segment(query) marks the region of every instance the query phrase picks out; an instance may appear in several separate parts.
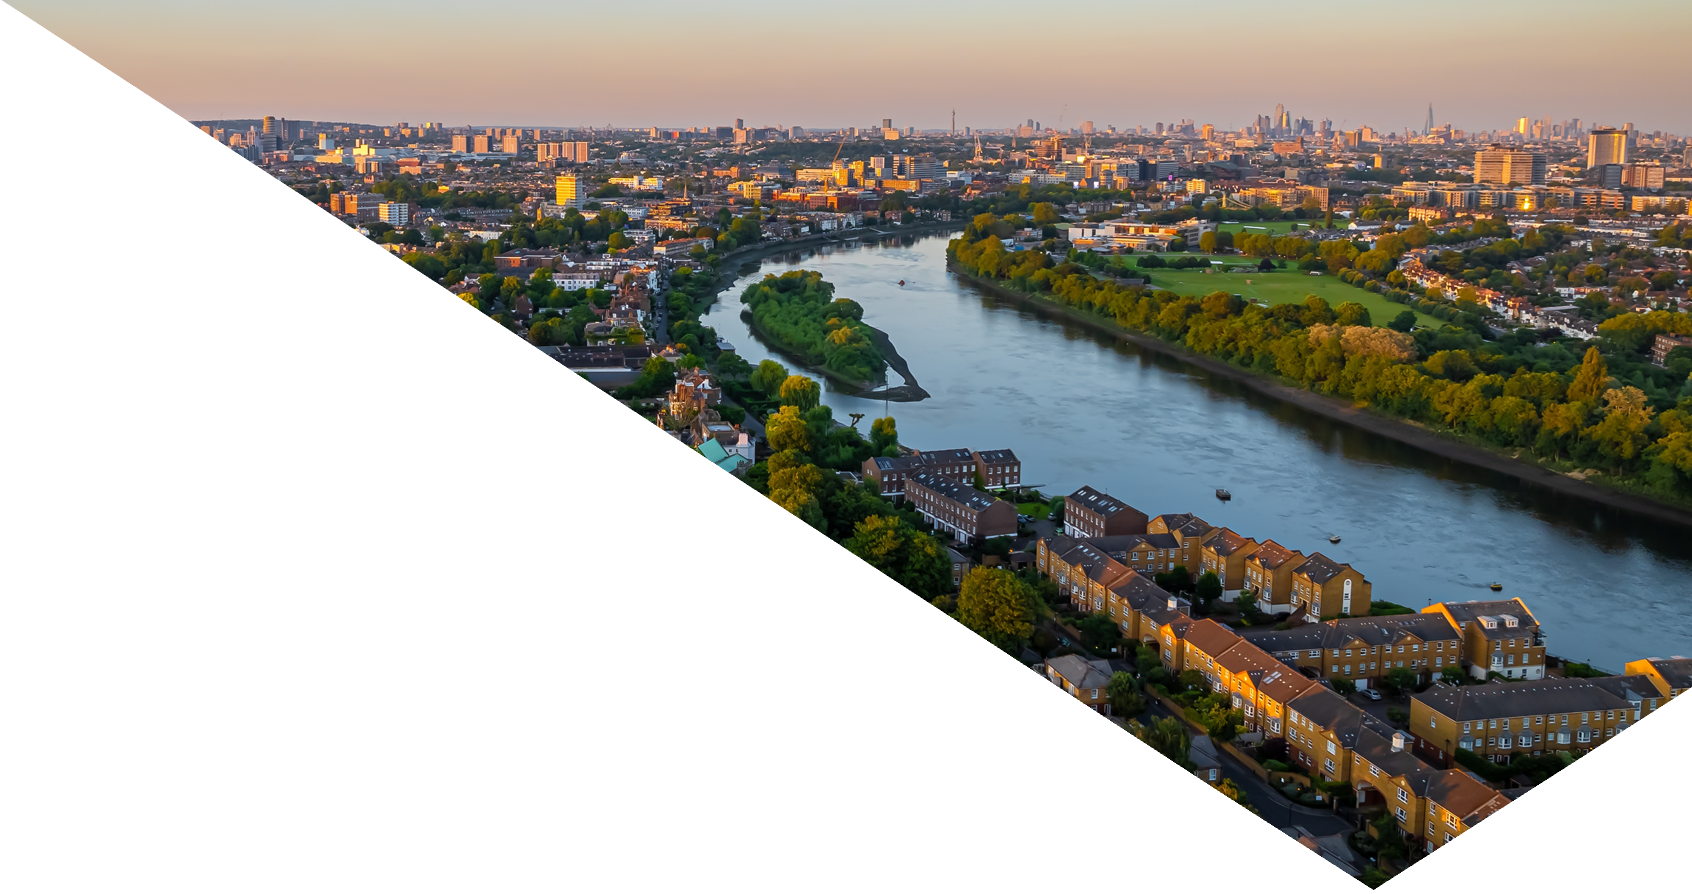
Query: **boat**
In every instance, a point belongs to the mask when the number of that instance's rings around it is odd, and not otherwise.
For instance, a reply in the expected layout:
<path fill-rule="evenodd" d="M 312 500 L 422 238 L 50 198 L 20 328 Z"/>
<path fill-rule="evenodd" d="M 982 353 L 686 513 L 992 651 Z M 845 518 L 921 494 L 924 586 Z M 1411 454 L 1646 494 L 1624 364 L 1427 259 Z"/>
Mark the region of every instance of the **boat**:
<path fill-rule="evenodd" d="M 1328 541 L 1335 544 L 1339 543 L 1341 539 L 1339 535 L 1330 535 Z"/>
<path fill-rule="evenodd" d="M 1224 489 L 1218 488 L 1215 492 L 1216 497 L 1220 500 L 1224 501 L 1228 501 L 1232 498 L 1230 492 Z"/>
<path fill-rule="evenodd" d="M 902 287 L 906 285 L 904 280 L 899 280 L 898 285 Z"/>
<path fill-rule="evenodd" d="M 1490 589 L 1495 592 L 1502 590 L 1502 583 L 1494 582 L 1489 585 Z"/>

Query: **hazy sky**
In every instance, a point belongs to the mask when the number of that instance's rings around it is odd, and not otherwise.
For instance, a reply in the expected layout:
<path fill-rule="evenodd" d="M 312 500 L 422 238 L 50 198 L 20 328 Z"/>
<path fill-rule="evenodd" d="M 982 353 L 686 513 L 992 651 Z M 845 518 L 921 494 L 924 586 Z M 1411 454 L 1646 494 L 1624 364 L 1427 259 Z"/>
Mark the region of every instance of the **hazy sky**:
<path fill-rule="evenodd" d="M 1294 116 L 1391 131 L 1423 124 L 1431 100 L 1437 121 L 1470 130 L 1509 127 L 1519 115 L 1636 126 L 1643 130 L 1692 131 L 1682 58 L 1692 35 L 1692 2 L 1617 0 L 1605 3 L 1423 0 L 1417 3 L 1265 2 L 1046 4 L 992 0 L 707 3 L 655 0 L 627 4 L 521 1 L 477 5 L 439 0 L 296 0 L 258 3 L 200 0 L 11 0 L 16 7 L 188 119 L 280 116 L 291 119 L 464 124 L 717 125 L 743 117 L 751 125 L 862 126 L 890 116 L 898 126 L 946 127 L 955 108 L 959 127 L 999 128 L 1033 117 L 1049 126 L 1093 120 L 1100 129 L 1190 119 L 1232 130 L 1283 103 Z"/>

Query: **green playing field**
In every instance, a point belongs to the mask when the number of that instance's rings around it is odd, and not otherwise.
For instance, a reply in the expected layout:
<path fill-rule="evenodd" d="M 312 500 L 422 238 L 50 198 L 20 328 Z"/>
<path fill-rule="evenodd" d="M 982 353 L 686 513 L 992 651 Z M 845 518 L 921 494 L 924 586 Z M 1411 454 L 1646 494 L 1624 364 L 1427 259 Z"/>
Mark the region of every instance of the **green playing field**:
<path fill-rule="evenodd" d="M 1218 291 L 1225 291 L 1270 304 L 1302 303 L 1308 295 L 1318 295 L 1335 307 L 1346 301 L 1357 302 L 1367 308 L 1375 325 L 1385 325 L 1408 307 L 1385 300 L 1383 296 L 1345 283 L 1332 275 L 1313 276 L 1293 268 L 1265 273 L 1254 271 L 1250 273 L 1207 272 L 1201 269 L 1183 269 L 1156 268 L 1149 270 L 1154 288 L 1164 289 L 1186 295 L 1201 296 Z M 1418 326 L 1443 326 L 1441 321 L 1417 312 Z M 1231 266 L 1254 266 L 1254 259 L 1233 256 L 1225 259 Z"/>

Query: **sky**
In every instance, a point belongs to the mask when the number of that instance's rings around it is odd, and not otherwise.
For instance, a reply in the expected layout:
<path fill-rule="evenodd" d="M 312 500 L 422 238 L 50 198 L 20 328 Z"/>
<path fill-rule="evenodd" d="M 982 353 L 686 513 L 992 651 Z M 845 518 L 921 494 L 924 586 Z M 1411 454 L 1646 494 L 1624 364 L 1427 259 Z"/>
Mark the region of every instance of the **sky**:
<path fill-rule="evenodd" d="M 1293 116 L 1391 132 L 1422 127 L 1431 101 L 1437 122 L 1469 130 L 1508 128 L 1521 116 L 1692 133 L 1692 103 L 1685 102 L 1681 50 L 1692 41 L 1692 4 L 1643 0 L 1604 3 L 1427 0 L 1413 4 L 1211 2 L 1201 5 L 1138 2 L 1052 8 L 1004 0 L 822 3 L 761 0 L 731 4 L 647 0 L 635 5 L 517 0 L 483 6 L 439 0 L 294 0 L 288 3 L 232 3 L 203 0 L 11 0 L 14 6 L 184 117 L 196 120 L 274 115 L 294 120 L 511 125 L 705 126 L 745 119 L 752 126 L 863 127 L 891 117 L 896 126 L 949 127 L 1003 128 L 1033 118 L 1048 126 L 1133 127 L 1183 119 L 1235 130 L 1282 103 Z"/>

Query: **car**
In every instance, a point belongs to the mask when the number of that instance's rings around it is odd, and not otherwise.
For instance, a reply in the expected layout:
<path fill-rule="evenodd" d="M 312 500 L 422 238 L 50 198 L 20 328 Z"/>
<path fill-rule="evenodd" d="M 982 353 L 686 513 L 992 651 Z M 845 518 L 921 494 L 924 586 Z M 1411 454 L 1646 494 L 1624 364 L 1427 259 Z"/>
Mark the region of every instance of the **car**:
<path fill-rule="evenodd" d="M 1375 701 L 1379 701 L 1382 697 L 1378 691 L 1373 689 L 1361 689 L 1358 693 L 1370 700 Z"/>

